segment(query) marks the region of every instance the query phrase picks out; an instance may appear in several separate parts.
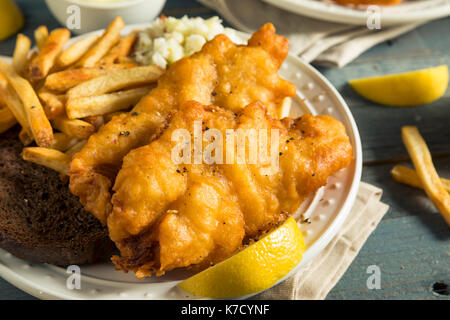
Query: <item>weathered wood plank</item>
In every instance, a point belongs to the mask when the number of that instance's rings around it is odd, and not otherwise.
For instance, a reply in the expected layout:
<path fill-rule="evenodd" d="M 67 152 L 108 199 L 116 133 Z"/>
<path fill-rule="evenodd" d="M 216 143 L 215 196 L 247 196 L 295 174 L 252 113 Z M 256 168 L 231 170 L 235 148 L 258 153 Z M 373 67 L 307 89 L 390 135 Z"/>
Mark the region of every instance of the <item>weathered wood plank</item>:
<path fill-rule="evenodd" d="M 362 180 L 373 184 L 383 189 L 382 201 L 390 205 L 390 209 L 366 243 L 343 277 L 329 295 L 327 299 L 450 299 L 448 296 L 438 296 L 431 291 L 432 284 L 439 281 L 449 283 L 450 277 L 450 230 L 444 220 L 422 190 L 402 185 L 392 179 L 389 172 L 393 164 L 364 166 Z M 366 281 L 369 276 L 366 272 L 369 265 L 378 265 L 381 270 L 381 290 L 371 290 L 367 288 Z M 441 176 L 450 177 L 450 157 L 436 160 L 435 164 Z"/>
<path fill-rule="evenodd" d="M 373 48 L 344 68 L 319 68 L 341 92 L 349 105 L 355 117 L 361 134 L 364 151 L 364 158 L 367 164 L 363 170 L 363 180 L 381 187 L 384 191 L 383 201 L 390 205 L 390 210 L 373 234 L 369 238 L 358 256 L 334 289 L 330 293 L 327 299 L 449 299 L 434 295 L 430 288 L 435 281 L 450 283 L 450 231 L 435 208 L 422 191 L 399 184 L 391 179 L 389 172 L 392 166 L 395 159 L 408 157 L 400 138 L 400 126 L 408 124 L 417 124 L 432 151 L 436 154 L 450 154 L 450 127 L 448 123 L 450 119 L 450 91 L 438 102 L 422 107 L 397 109 L 379 106 L 364 100 L 355 94 L 346 83 L 353 78 L 416 69 L 445 63 L 450 65 L 450 44 L 448 31 L 450 27 L 450 18 L 445 18 L 425 25 L 393 41 L 392 45 L 381 44 Z M 30 36 L 38 25 L 45 24 L 51 29 L 60 26 L 47 10 L 43 1 L 17 0 L 26 16 L 26 25 L 22 32 Z M 216 14 L 193 0 L 168 0 L 163 13 L 178 16 L 184 15 L 208 17 Z M 0 299 L 31 299 L 33 298 L 0 278 Z M 366 285 L 368 265 L 378 265 L 381 269 L 381 290 L 369 290 Z M 450 157 L 442 157 L 434 161 L 441 175 L 450 178 Z M 15 39 L 13 38 L 0 43 L 0 55 L 12 55 Z"/>
<path fill-rule="evenodd" d="M 437 282 L 450 282 L 450 232 L 444 221 L 438 215 L 430 214 L 426 222 L 419 216 L 407 216 L 399 218 L 383 220 L 369 239 L 343 277 L 326 298 L 330 299 L 449 299 L 450 297 L 435 295 L 431 289 L 432 285 Z M 372 265 L 377 265 L 381 271 L 381 289 L 368 289 L 366 283 L 368 277 L 367 268 Z M 428 229 L 434 229 L 431 233 Z"/>
<path fill-rule="evenodd" d="M 0 277 L 0 300 L 36 300 L 38 299 L 30 295 L 15 287 Z"/>

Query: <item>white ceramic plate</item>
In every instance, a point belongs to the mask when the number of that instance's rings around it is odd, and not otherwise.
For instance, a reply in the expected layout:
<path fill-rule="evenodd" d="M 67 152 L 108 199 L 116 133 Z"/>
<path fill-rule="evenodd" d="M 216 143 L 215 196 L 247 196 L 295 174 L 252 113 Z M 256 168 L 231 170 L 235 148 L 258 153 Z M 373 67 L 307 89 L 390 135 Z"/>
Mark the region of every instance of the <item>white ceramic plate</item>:
<path fill-rule="evenodd" d="M 317 0 L 262 0 L 278 7 L 301 15 L 332 22 L 360 25 L 367 25 L 368 14 L 364 8 L 360 9 L 351 8 Z M 437 19 L 450 15 L 450 0 L 403 0 L 403 2 L 394 6 L 381 6 L 380 16 L 381 26 L 385 26 L 418 22 Z"/>
<path fill-rule="evenodd" d="M 359 134 L 353 118 L 345 102 L 334 87 L 315 69 L 295 56 L 289 55 L 280 71 L 280 75 L 296 84 L 297 88 L 297 96 L 294 101 L 290 112 L 294 117 L 306 112 L 314 114 L 328 114 L 341 121 L 345 126 L 353 147 L 354 160 L 349 167 L 330 177 L 326 186 L 322 188 L 312 197 L 303 203 L 296 216 L 302 214 L 310 219 L 311 224 L 298 224 L 304 234 L 307 248 L 302 261 L 288 276 L 292 274 L 305 265 L 323 249 L 337 232 L 343 223 L 354 202 L 360 180 L 362 164 L 362 154 Z M 81 289 L 70 290 L 65 286 L 69 275 L 64 268 L 43 264 L 36 264 L 21 260 L 0 249 L 0 275 L 15 286 L 36 297 L 43 299 L 179 299 L 194 298 L 176 287 L 177 283 L 191 275 L 189 271 L 180 270 L 169 272 L 161 277 L 152 277 L 143 281 L 139 280 L 132 274 L 125 274 L 115 270 L 112 263 L 103 263 L 91 265 L 81 266 Z M 127 27 L 124 33 L 143 28 L 147 25 L 133 25 Z"/>

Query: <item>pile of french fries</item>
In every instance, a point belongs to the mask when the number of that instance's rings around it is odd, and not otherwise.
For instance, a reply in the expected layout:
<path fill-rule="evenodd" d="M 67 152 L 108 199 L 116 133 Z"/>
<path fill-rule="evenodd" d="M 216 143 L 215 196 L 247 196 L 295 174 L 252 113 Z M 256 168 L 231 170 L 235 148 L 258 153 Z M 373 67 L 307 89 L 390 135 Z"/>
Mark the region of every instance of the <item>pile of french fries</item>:
<path fill-rule="evenodd" d="M 415 126 L 406 126 L 402 128 L 402 138 L 413 163 L 415 170 L 409 168 L 401 165 L 396 165 L 391 171 L 393 178 L 399 182 L 414 187 L 423 189 L 427 195 L 433 202 L 447 223 L 450 227 L 450 180 L 440 178 L 433 164 L 431 154 L 424 140 Z"/>
<path fill-rule="evenodd" d="M 35 30 L 34 35 L 37 49 L 31 50 L 31 40 L 23 34 L 18 35 L 11 65 L 0 61 L 0 134 L 19 123 L 22 128 L 19 137 L 25 147 L 35 142 L 38 147 L 28 147 L 23 150 L 23 159 L 46 166 L 66 175 L 72 156 L 84 146 L 88 138 L 115 115 L 128 111 L 145 95 L 150 91 L 152 86 L 164 71 L 156 66 L 140 66 L 129 56 L 137 37 L 137 31 L 121 37 L 121 32 L 125 25 L 121 17 L 117 17 L 101 35 L 88 35 L 69 46 L 70 34 L 69 30 L 64 28 L 55 29 L 49 33 L 45 26 L 41 26 Z"/>

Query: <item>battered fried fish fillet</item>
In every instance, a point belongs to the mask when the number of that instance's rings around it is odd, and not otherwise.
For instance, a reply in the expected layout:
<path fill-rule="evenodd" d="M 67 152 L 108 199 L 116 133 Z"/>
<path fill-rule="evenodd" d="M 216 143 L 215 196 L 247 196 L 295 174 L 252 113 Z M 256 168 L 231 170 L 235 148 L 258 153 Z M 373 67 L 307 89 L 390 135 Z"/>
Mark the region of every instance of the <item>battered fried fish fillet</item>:
<path fill-rule="evenodd" d="M 295 120 L 290 119 L 276 120 L 269 116 L 266 108 L 260 102 L 252 103 L 236 114 L 232 111 L 191 101 L 182 105 L 180 110 L 174 114 L 166 130 L 150 144 L 133 150 L 126 156 L 113 188 L 115 192 L 112 198 L 113 210 L 107 219 L 110 236 L 120 251 L 122 257 L 114 256 L 113 261 L 118 269 L 134 271 L 139 279 L 155 274 L 160 275 L 175 268 L 195 266 L 204 267 L 222 261 L 238 251 L 246 239 L 257 236 L 279 224 L 296 211 L 303 200 L 326 183 L 328 176 L 349 165 L 352 159 L 352 149 L 343 125 L 329 116 L 317 116 L 305 115 Z M 202 135 L 204 152 L 213 139 L 217 142 L 231 132 L 226 129 L 254 129 L 258 132 L 266 132 L 269 142 L 275 128 L 279 133 L 279 147 L 275 149 L 274 144 L 264 144 L 278 159 L 278 166 L 274 166 L 274 162 L 261 163 L 261 159 L 250 164 L 250 143 L 246 144 L 245 163 L 237 164 L 237 143 L 232 147 L 222 140 L 225 149 L 223 154 L 213 152 L 225 164 L 204 164 L 192 164 L 195 155 L 193 147 L 195 122 L 203 134 L 215 130 L 210 136 Z M 173 152 L 178 155 L 178 140 L 173 138 L 175 130 L 186 129 L 189 133 L 191 161 L 187 164 L 172 160 Z M 232 149 L 235 156 L 231 164 L 227 158 Z M 269 168 L 276 169 L 272 171 L 262 170 Z"/>
<path fill-rule="evenodd" d="M 77 195 L 87 211 L 91 212 L 104 223 L 111 210 L 110 189 L 124 156 L 132 149 L 148 144 L 161 126 L 165 123 L 170 112 L 189 100 L 194 100 L 206 105 L 215 104 L 223 106 L 235 112 L 241 110 L 242 106 L 257 100 L 264 102 L 270 115 L 275 115 L 285 97 L 295 96 L 295 85 L 280 78 L 277 73 L 288 52 L 288 40 L 276 34 L 272 24 L 266 24 L 250 38 L 246 46 L 236 45 L 224 35 L 219 35 L 205 44 L 200 52 L 175 62 L 158 81 L 158 86 L 139 102 L 130 113 L 116 117 L 91 137 L 82 151 L 75 155 L 70 166 L 70 188 L 73 194 Z"/>

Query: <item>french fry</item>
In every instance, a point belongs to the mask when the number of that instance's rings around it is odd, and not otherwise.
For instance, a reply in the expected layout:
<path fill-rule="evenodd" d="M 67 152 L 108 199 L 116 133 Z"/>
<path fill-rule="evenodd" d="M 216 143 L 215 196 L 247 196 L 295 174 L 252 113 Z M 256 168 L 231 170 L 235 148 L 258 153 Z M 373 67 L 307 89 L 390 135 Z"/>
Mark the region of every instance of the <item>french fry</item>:
<path fill-rule="evenodd" d="M 33 50 L 29 53 L 27 61 L 22 73 L 22 77 L 23 75 L 26 79 L 28 77 L 28 73 L 27 70 L 29 70 L 29 66 L 33 60 L 34 59 L 38 56 L 39 53 L 37 49 Z"/>
<path fill-rule="evenodd" d="M 137 34 L 138 33 L 134 32 L 126 36 L 121 38 L 118 44 L 113 47 L 100 61 L 99 64 L 102 65 L 106 65 L 115 63 L 116 60 L 120 57 L 126 57 L 130 53 L 131 49 L 137 38 Z"/>
<path fill-rule="evenodd" d="M 71 157 L 77 153 L 82 150 L 82 148 L 86 145 L 87 141 L 88 140 L 82 140 L 74 145 L 65 152 L 66 154 L 67 155 Z"/>
<path fill-rule="evenodd" d="M 28 122 L 26 113 L 22 102 L 19 97 L 2 73 L 0 73 L 0 95 L 3 101 L 8 108 L 22 127 L 27 133 L 28 135 L 32 137 L 32 134 L 30 126 Z"/>
<path fill-rule="evenodd" d="M 3 108 L 0 108 L 0 134 L 5 132 L 15 125 L 17 123 L 16 119 L 12 113 L 8 108 L 4 106 Z"/>
<path fill-rule="evenodd" d="M 119 90 L 128 87 L 148 84 L 156 81 L 164 71 L 164 70 L 156 66 L 143 66 L 141 67 L 112 71 L 103 76 L 98 77 L 82 83 L 74 87 L 67 92 L 68 100 L 74 99 L 80 97 L 101 95 L 107 93 Z"/>
<path fill-rule="evenodd" d="M 58 72 L 51 74 L 46 78 L 45 83 L 45 87 L 51 90 L 59 91 L 64 92 L 81 83 L 94 78 L 107 74 L 109 71 L 126 69 L 135 67 L 135 64 L 114 64 L 105 66 L 89 68 L 71 69 L 66 70 Z"/>
<path fill-rule="evenodd" d="M 57 60 L 58 65 L 62 67 L 66 67 L 78 61 L 100 37 L 97 35 L 90 35 L 78 41 L 73 44 L 68 48 L 61 53 Z"/>
<path fill-rule="evenodd" d="M 40 98 L 43 103 L 43 107 L 46 115 L 47 115 L 48 119 L 54 119 L 61 116 L 65 116 L 65 110 L 66 96 L 63 94 L 57 94 L 48 90 L 44 88 L 44 89 L 40 90 L 38 94 Z"/>
<path fill-rule="evenodd" d="M 26 36 L 22 34 L 18 34 L 14 51 L 13 56 L 12 64 L 15 70 L 18 74 L 24 74 L 28 61 L 28 57 L 31 45 L 31 40 Z"/>
<path fill-rule="evenodd" d="M 134 106 L 140 99 L 150 91 L 150 87 L 144 87 L 142 88 L 138 88 L 106 94 L 90 97 L 81 97 L 73 99 L 69 99 L 67 102 L 66 109 L 67 115 L 69 119 L 82 118 L 89 116 L 101 115 L 130 108 L 130 106 Z"/>
<path fill-rule="evenodd" d="M 58 130 L 63 132 L 69 136 L 74 137 L 81 139 L 86 139 L 95 132 L 95 127 L 91 124 L 85 121 L 77 119 L 68 119 L 64 117 L 60 117 L 52 120 L 53 126 Z"/>
<path fill-rule="evenodd" d="M 67 150 L 80 141 L 79 139 L 69 136 L 67 134 L 60 132 L 54 134 L 54 141 L 51 147 L 53 149 L 55 149 L 63 152 Z"/>
<path fill-rule="evenodd" d="M 98 115 L 94 116 L 90 116 L 83 118 L 83 120 L 91 124 L 95 127 L 95 131 L 97 131 L 100 127 L 104 125 L 104 119 L 103 115 Z"/>
<path fill-rule="evenodd" d="M 416 127 L 412 126 L 404 126 L 402 129 L 402 139 L 410 156 L 415 168 L 420 181 L 423 186 L 426 193 L 436 206 L 448 225 L 450 226 L 450 196 L 445 189 L 433 165 L 431 155 L 425 142 Z"/>
<path fill-rule="evenodd" d="M 22 143 L 25 147 L 26 146 L 30 145 L 33 141 L 33 139 L 27 132 L 24 128 L 22 128 L 19 134 L 19 139 Z"/>
<path fill-rule="evenodd" d="M 120 31 L 124 28 L 125 24 L 121 17 L 116 17 L 107 28 L 102 36 L 94 46 L 88 50 L 88 51 L 81 59 L 77 64 L 78 66 L 83 67 L 91 67 L 95 66 L 100 59 L 120 40 Z"/>
<path fill-rule="evenodd" d="M 131 58 L 127 56 L 122 56 L 124 57 L 118 57 L 116 63 L 123 64 L 136 64 L 136 61 Z"/>
<path fill-rule="evenodd" d="M 38 146 L 47 147 L 51 145 L 53 141 L 53 131 L 50 123 L 46 116 L 41 104 L 34 90 L 28 81 L 21 77 L 14 71 L 13 67 L 4 62 L 0 62 L 0 70 L 8 80 L 8 81 L 15 90 L 21 101 L 22 101 L 23 107 L 27 116 L 26 118 L 31 130 L 31 132 Z"/>
<path fill-rule="evenodd" d="M 42 25 L 43 26 L 39 26 L 34 32 L 34 36 L 36 43 L 37 46 L 40 51 L 43 49 L 48 38 L 48 30 L 46 26 Z"/>
<path fill-rule="evenodd" d="M 69 171 L 69 166 L 71 159 L 71 157 L 60 151 L 53 149 L 38 147 L 29 147 L 23 149 L 22 156 L 24 160 L 32 162 L 47 167 L 65 175 L 67 175 Z"/>
<path fill-rule="evenodd" d="M 52 31 L 48 37 L 45 45 L 39 53 L 38 56 L 33 59 L 28 67 L 29 80 L 36 81 L 42 79 L 46 77 L 50 70 L 54 65 L 56 59 L 62 50 L 65 44 L 70 38 L 70 31 L 64 28 L 60 28 Z"/>
<path fill-rule="evenodd" d="M 414 187 L 418 188 L 423 189 L 423 186 L 415 170 L 401 165 L 397 165 L 392 168 L 391 173 L 392 177 L 398 182 Z M 450 193 L 450 179 L 440 178 L 442 184 L 445 190 Z"/>

